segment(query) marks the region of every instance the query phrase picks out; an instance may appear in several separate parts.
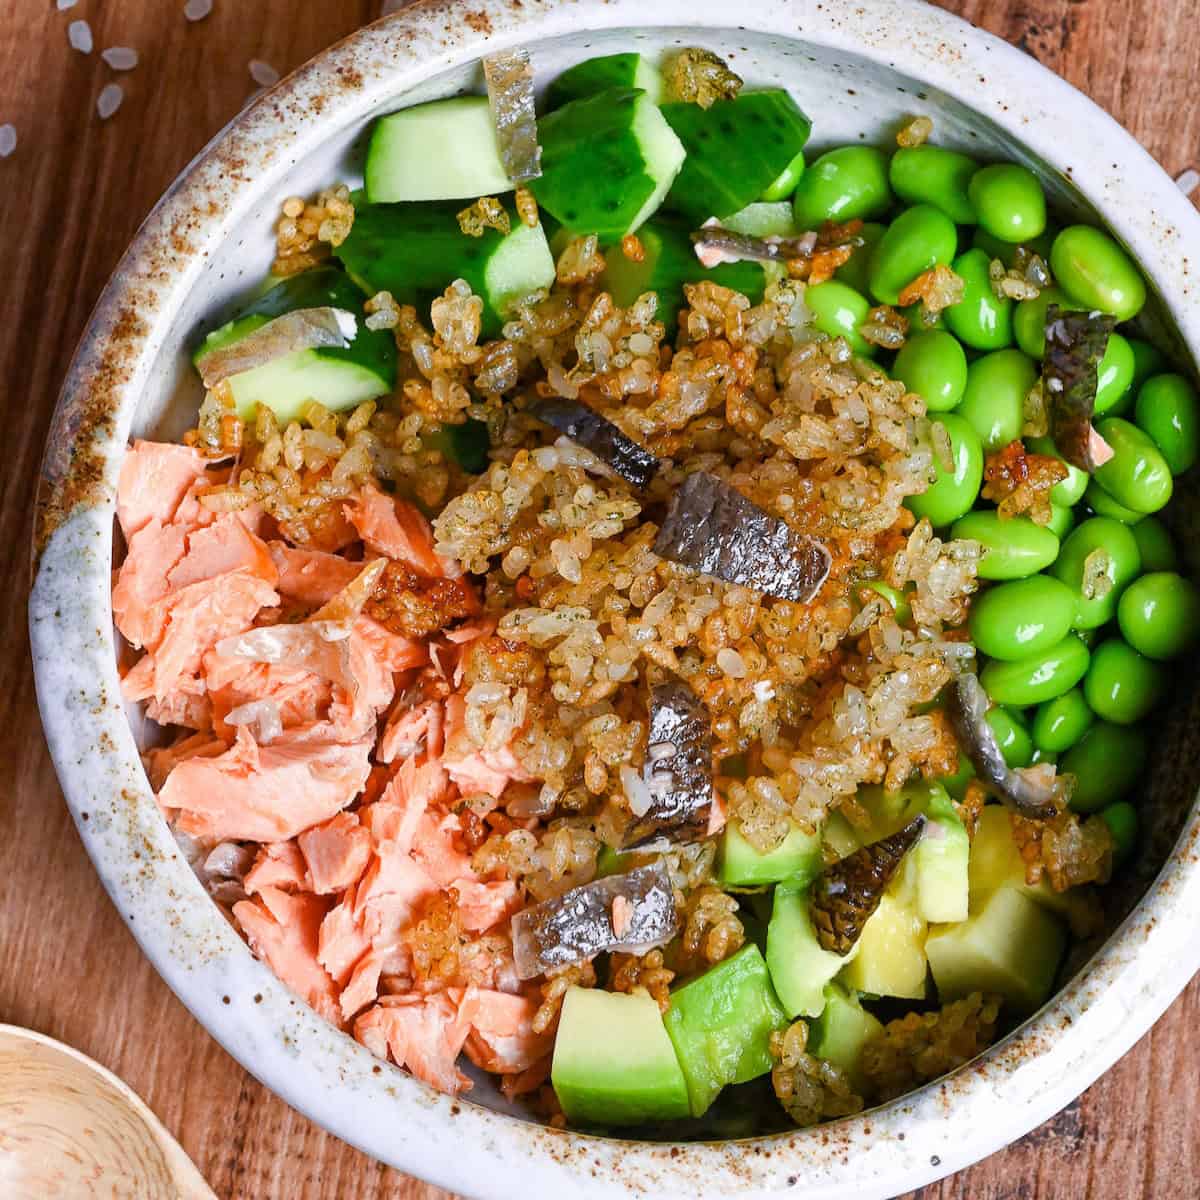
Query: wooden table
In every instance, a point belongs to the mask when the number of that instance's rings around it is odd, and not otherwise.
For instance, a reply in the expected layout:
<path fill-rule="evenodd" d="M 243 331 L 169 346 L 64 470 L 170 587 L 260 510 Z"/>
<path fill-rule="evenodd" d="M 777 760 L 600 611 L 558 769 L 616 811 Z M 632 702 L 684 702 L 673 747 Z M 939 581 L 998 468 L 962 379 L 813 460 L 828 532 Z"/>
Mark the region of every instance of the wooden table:
<path fill-rule="evenodd" d="M 76 1045 L 124 1077 L 166 1122 L 222 1197 L 303 1200 L 352 1196 L 360 1200 L 446 1200 L 446 1194 L 380 1166 L 321 1131 L 257 1084 L 198 1026 L 151 969 L 103 893 L 61 800 L 39 727 L 26 636 L 26 571 L 34 482 L 47 423 L 70 354 L 101 288 L 142 218 L 176 174 L 254 89 L 246 64 L 256 58 L 286 71 L 372 17 L 376 0 L 216 0 L 213 16 L 194 26 L 182 18 L 183 0 L 84 0 L 65 14 L 47 0 L 7 0 L 0 24 L 0 121 L 18 127 L 18 150 L 0 164 L 0 256 L 6 278 L 0 339 L 0 400 L 6 414 L 5 465 L 0 475 L 0 646 L 0 757 L 7 785 L 0 792 L 0 1020 L 32 1027 Z M 1027 1138 L 968 1171 L 920 1193 L 922 1200 L 1119 1200 L 1195 1196 L 1200 1190 L 1200 1052 L 1193 1034 L 1200 1020 L 1198 981 L 1128 1056 L 1070 1108 Z M 951 0 L 945 5 L 1009 38 L 1095 97 L 1130 128 L 1174 175 L 1200 158 L 1200 34 L 1191 0 Z M 98 60 L 101 48 L 133 45 L 143 60 L 135 72 L 117 76 Z M 95 119 L 95 96 L 113 78 L 125 86 L 124 107 L 106 124 Z M 82 16 L 93 22 L 97 50 L 88 58 L 67 47 L 67 21 Z"/>

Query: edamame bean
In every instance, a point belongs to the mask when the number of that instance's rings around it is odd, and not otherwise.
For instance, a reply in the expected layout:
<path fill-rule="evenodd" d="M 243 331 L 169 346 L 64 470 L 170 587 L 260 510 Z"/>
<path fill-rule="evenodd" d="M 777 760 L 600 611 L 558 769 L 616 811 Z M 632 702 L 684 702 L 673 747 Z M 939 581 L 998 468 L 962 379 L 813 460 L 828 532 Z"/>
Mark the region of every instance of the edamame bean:
<path fill-rule="evenodd" d="M 1076 311 L 1077 307 L 1059 287 L 1049 287 L 1041 290 L 1037 297 L 1021 301 L 1016 304 L 1013 315 L 1013 331 L 1018 347 L 1025 353 L 1039 362 L 1043 359 L 1045 351 L 1045 333 L 1047 321 L 1047 310 L 1052 303 L 1065 311 Z"/>
<path fill-rule="evenodd" d="M 834 278 L 852 288 L 864 296 L 869 292 L 869 282 L 868 277 L 870 260 L 873 249 L 886 230 L 886 225 L 874 222 L 866 222 L 857 235 L 864 243 L 854 249 L 850 258 L 835 271 Z"/>
<path fill-rule="evenodd" d="M 1171 659 L 1187 652 L 1195 643 L 1200 632 L 1200 592 L 1192 583 L 1175 572 L 1160 571 L 1144 575 L 1130 584 L 1121 597 L 1118 606 L 1118 619 L 1122 635 L 1138 653 L 1155 660 Z"/>
<path fill-rule="evenodd" d="M 1052 576 L 1035 575 L 986 589 L 971 605 L 969 621 L 971 636 L 977 648 L 990 657 L 1013 662 L 1054 646 L 1070 632 L 1075 612 L 1074 594 L 1065 584 Z"/>
<path fill-rule="evenodd" d="M 1098 628 L 1114 618 L 1120 594 L 1140 573 L 1141 561 L 1136 541 L 1129 527 L 1108 517 L 1095 517 L 1081 523 L 1065 540 L 1050 572 L 1070 588 L 1075 596 L 1074 628 L 1086 630 Z M 1085 569 L 1089 572 L 1089 596 L 1083 593 Z M 1101 576 L 1107 576 L 1111 586 L 1105 591 Z M 1094 556 L 1098 550 L 1103 552 L 1098 561 Z"/>
<path fill-rule="evenodd" d="M 804 153 L 800 151 L 766 190 L 762 193 L 761 200 L 767 202 L 776 202 L 785 200 L 792 196 L 804 172 L 806 163 Z"/>
<path fill-rule="evenodd" d="M 1017 349 L 1004 349 L 982 356 L 970 364 L 964 396 L 957 410 L 958 415 L 968 421 L 979 435 L 986 453 L 995 451 L 1020 437 L 1024 419 L 1024 402 L 1037 379 L 1037 370 L 1033 361 Z"/>
<path fill-rule="evenodd" d="M 918 276 L 938 265 L 948 265 L 956 255 L 957 233 L 953 222 L 941 211 L 929 205 L 917 205 L 902 212 L 892 223 L 874 248 L 869 269 L 870 291 L 879 302 L 892 305 L 898 304 L 901 291 Z"/>
<path fill-rule="evenodd" d="M 1132 382 L 1135 368 L 1133 352 L 1127 340 L 1118 333 L 1112 333 L 1109 338 L 1105 353 L 1097 367 L 1098 382 L 1094 410 L 1096 414 L 1108 413 L 1128 391 Z"/>
<path fill-rule="evenodd" d="M 1058 483 L 1051 489 L 1050 498 L 1054 505 L 1065 506 L 1073 506 L 1081 499 L 1088 485 L 1089 475 L 1063 460 L 1050 436 L 1027 439 L 1026 445 L 1032 453 L 1056 458 L 1066 466 L 1068 473 L 1066 478 Z"/>
<path fill-rule="evenodd" d="M 1161 373 L 1166 365 L 1166 359 L 1157 347 L 1141 339 L 1129 338 L 1128 342 L 1133 353 L 1135 365 L 1134 377 L 1131 386 L 1134 391 L 1140 390 L 1144 382 L 1152 376 Z"/>
<path fill-rule="evenodd" d="M 974 206 L 980 226 L 995 238 L 1007 243 L 1023 243 L 1042 234 L 1046 226 L 1046 202 L 1040 182 L 1030 170 L 1017 164 L 1005 163 L 983 167 L 972 177 L 968 189 L 969 199 Z"/>
<path fill-rule="evenodd" d="M 1076 519 L 1073 508 L 1051 503 L 1051 517 L 1046 526 L 1058 537 L 1061 542 L 1074 527 Z"/>
<path fill-rule="evenodd" d="M 1011 345 L 1013 338 L 1012 316 L 1014 305 L 1012 299 L 998 297 L 993 290 L 989 273 L 990 264 L 986 253 L 979 249 L 972 249 L 956 257 L 952 269 L 965 283 L 963 300 L 943 311 L 947 326 L 962 342 L 978 350 L 997 350 Z"/>
<path fill-rule="evenodd" d="M 1068 750 L 1081 739 L 1094 722 L 1096 716 L 1088 706 L 1081 690 L 1076 687 L 1039 706 L 1035 713 L 1031 730 L 1034 743 L 1037 748 L 1048 753 L 1061 753 Z"/>
<path fill-rule="evenodd" d="M 979 437 L 968 423 L 954 413 L 940 413 L 935 420 L 944 427 L 950 440 L 953 469 L 948 471 L 935 459 L 935 482 L 922 494 L 909 496 L 904 503 L 918 519 L 928 518 L 934 527 L 949 525 L 971 509 L 977 497 L 982 480 L 984 455 Z"/>
<path fill-rule="evenodd" d="M 1178 564 L 1178 557 L 1170 535 L 1161 521 L 1154 517 L 1144 517 L 1131 528 L 1138 546 L 1141 559 L 1141 569 L 1146 572 L 1158 572 L 1175 570 Z"/>
<path fill-rule="evenodd" d="M 957 339 L 944 331 L 930 330 L 911 335 L 897 355 L 891 371 L 892 376 L 922 398 L 930 412 L 943 412 L 954 408 L 961 400 L 966 386 L 968 369 L 965 353 Z"/>
<path fill-rule="evenodd" d="M 1118 865 L 1128 859 L 1135 850 L 1139 828 L 1139 819 L 1136 809 L 1127 802 L 1118 802 L 1103 809 L 1100 814 L 1105 823 L 1108 827 L 1114 843 L 1114 864 Z"/>
<path fill-rule="evenodd" d="M 987 693 L 996 703 L 1016 707 L 1029 707 L 1053 699 L 1074 687 L 1088 673 L 1089 651 L 1077 637 L 1070 635 L 1049 649 L 1014 662 L 990 660 L 980 673 L 980 681 Z"/>
<path fill-rule="evenodd" d="M 1132 526 L 1142 519 L 1144 514 L 1127 508 L 1111 497 L 1095 479 L 1090 479 L 1084 494 L 1084 501 L 1095 514 L 1113 519 L 1127 525 Z"/>
<path fill-rule="evenodd" d="M 1094 812 L 1118 800 L 1136 785 L 1144 770 L 1147 754 L 1146 735 L 1139 729 L 1097 721 L 1064 756 L 1060 763 L 1060 773 L 1073 775 L 1077 779 L 1070 806 L 1078 812 Z"/>
<path fill-rule="evenodd" d="M 871 307 L 869 300 L 842 282 L 833 279 L 806 289 L 805 302 L 811 313 L 813 327 L 833 337 L 844 337 L 854 354 L 866 357 L 873 356 L 877 348 L 862 337 L 859 328 L 867 320 Z"/>
<path fill-rule="evenodd" d="M 1200 445 L 1200 416 L 1196 393 L 1187 379 L 1177 374 L 1162 374 L 1151 377 L 1143 384 L 1136 400 L 1135 423 L 1153 440 L 1174 476 L 1187 470 L 1196 462 Z"/>
<path fill-rule="evenodd" d="M 995 736 L 1007 766 L 1015 769 L 1029 766 L 1034 750 L 1033 743 L 1028 730 L 1018 715 L 1001 706 L 994 706 L 987 711 L 985 718 Z"/>
<path fill-rule="evenodd" d="M 975 224 L 975 208 L 968 197 L 968 184 L 980 165 L 968 156 L 940 147 L 927 144 L 915 147 L 900 148 L 892 156 L 889 173 L 890 183 L 894 193 L 908 205 L 926 203 L 938 208 L 957 224 Z"/>
<path fill-rule="evenodd" d="M 1057 765 L 1058 755 L 1051 752 L 1045 751 L 1035 746 L 1034 752 L 1031 758 L 1030 766 L 1046 763 L 1053 765 Z"/>
<path fill-rule="evenodd" d="M 1141 720 L 1153 709 L 1165 694 L 1168 680 L 1163 667 L 1138 653 L 1122 638 L 1110 638 L 1094 649 L 1083 685 L 1084 696 L 1090 708 L 1102 719 L 1116 724 L 1129 725 Z"/>
<path fill-rule="evenodd" d="M 950 795 L 956 799 L 961 800 L 965 794 L 966 788 L 969 783 L 976 775 L 975 769 L 969 760 L 960 752 L 958 758 L 958 766 L 954 775 L 941 777 L 940 781 Z"/>
<path fill-rule="evenodd" d="M 1146 288 L 1139 270 L 1122 248 L 1108 235 L 1090 226 L 1076 225 L 1062 230 L 1056 238 L 1051 251 L 1051 270 L 1058 285 L 1083 308 L 1100 310 L 1126 322 L 1136 316 L 1146 301 Z"/>
<path fill-rule="evenodd" d="M 978 566 L 978 576 L 984 579 L 1004 581 L 1024 578 L 1035 574 L 1053 563 L 1059 552 L 1059 540 L 1052 532 L 1025 517 L 1001 518 L 995 510 L 969 512 L 954 523 L 951 532 L 953 538 L 979 541 L 985 550 Z"/>
<path fill-rule="evenodd" d="M 909 624 L 912 617 L 911 606 L 905 593 L 879 580 L 869 580 L 858 584 L 856 590 L 860 604 L 865 605 L 871 598 L 871 593 L 884 599 L 892 608 L 895 621 L 901 625 Z"/>
<path fill-rule="evenodd" d="M 854 219 L 867 219 L 883 214 L 892 204 L 892 195 L 888 180 L 887 157 L 875 147 L 852 145 L 831 150 L 814 161 L 800 176 L 794 195 L 794 213 L 797 226 L 803 230 L 816 230 L 825 221 L 845 222 Z"/>
<path fill-rule="evenodd" d="M 1113 457 L 1094 472 L 1093 478 L 1120 504 L 1141 513 L 1153 513 L 1164 507 L 1171 498 L 1173 487 L 1171 471 L 1165 459 L 1151 438 L 1135 425 L 1120 418 L 1107 418 L 1097 424 L 1096 430 L 1113 451 Z"/>

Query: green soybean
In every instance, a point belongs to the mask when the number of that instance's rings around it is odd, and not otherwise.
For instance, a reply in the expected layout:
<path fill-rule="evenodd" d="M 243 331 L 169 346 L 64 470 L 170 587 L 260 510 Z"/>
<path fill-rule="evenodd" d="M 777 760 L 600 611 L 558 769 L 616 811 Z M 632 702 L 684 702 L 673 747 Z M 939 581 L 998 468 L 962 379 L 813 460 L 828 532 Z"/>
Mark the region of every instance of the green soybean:
<path fill-rule="evenodd" d="M 1114 618 L 1120 594 L 1141 571 L 1141 558 L 1134 535 L 1128 526 L 1108 517 L 1095 517 L 1082 522 L 1064 541 L 1051 573 L 1071 589 L 1075 597 L 1074 628 L 1086 630 L 1098 628 Z M 1103 551 L 1100 561 L 1104 571 L 1095 573 L 1089 596 L 1083 595 L 1084 575 L 1089 559 L 1097 551 Z M 1107 576 L 1110 587 L 1100 585 L 1100 575 Z M 1098 560 L 1092 559 L 1093 569 Z"/>
<path fill-rule="evenodd" d="M 896 624 L 905 625 L 911 622 L 912 615 L 911 606 L 905 593 L 879 580 L 869 580 L 858 584 L 856 590 L 860 604 L 865 604 L 871 597 L 862 593 L 872 593 L 883 598 L 891 606 Z"/>
<path fill-rule="evenodd" d="M 1044 233 L 1047 218 L 1045 197 L 1040 182 L 1030 170 L 1016 164 L 997 164 L 981 168 L 971 179 L 968 190 L 969 199 L 974 206 L 980 226 L 999 241 L 1011 243 L 1024 243 Z"/>
<path fill-rule="evenodd" d="M 844 283 L 833 279 L 806 289 L 805 302 L 811 313 L 813 327 L 833 337 L 844 337 L 853 353 L 866 357 L 874 356 L 876 348 L 862 337 L 859 328 L 867 320 L 871 307 L 869 300 Z"/>
<path fill-rule="evenodd" d="M 940 330 L 929 330 L 912 335 L 897 355 L 891 371 L 891 375 L 924 400 L 929 412 L 943 412 L 954 408 L 962 399 L 967 383 L 968 367 L 965 353 L 959 341 L 950 334 Z"/>
<path fill-rule="evenodd" d="M 1187 379 L 1177 374 L 1162 374 L 1151 377 L 1143 384 L 1137 397 L 1135 412 L 1135 422 L 1154 442 L 1174 475 L 1181 474 L 1195 464 L 1200 448 L 1200 411 L 1195 390 Z"/>
<path fill-rule="evenodd" d="M 992 452 L 1020 438 L 1024 417 L 1024 401 L 1037 379 L 1037 367 L 1030 358 L 1017 349 L 1003 349 L 985 355 L 970 363 L 965 391 L 957 413 L 971 424 L 979 435 L 986 452 Z"/>
<path fill-rule="evenodd" d="M 1029 732 L 1024 723 L 1016 714 L 1001 706 L 994 706 L 987 711 L 985 718 L 996 739 L 1007 766 L 1015 769 L 1029 766 L 1035 749 Z"/>
<path fill-rule="evenodd" d="M 1145 734 L 1139 729 L 1097 720 L 1077 744 L 1065 754 L 1060 763 L 1060 773 L 1074 775 L 1076 782 L 1071 801 L 1071 809 L 1082 812 L 1095 812 L 1120 799 L 1137 784 L 1145 768 L 1147 749 Z"/>
<path fill-rule="evenodd" d="M 1156 571 L 1142 576 L 1128 586 L 1118 604 L 1118 621 L 1122 635 L 1138 653 L 1155 660 L 1171 659 L 1186 653 L 1195 643 L 1200 632 L 1200 592 L 1191 582 L 1173 571 Z"/>
<path fill-rule="evenodd" d="M 917 205 L 902 212 L 892 223 L 874 248 L 869 269 L 870 291 L 880 303 L 898 305 L 900 292 L 918 276 L 938 265 L 948 265 L 954 258 L 957 246 L 957 233 L 953 222 L 941 211 L 929 205 Z"/>
<path fill-rule="evenodd" d="M 1111 518 L 1132 527 L 1143 518 L 1144 514 L 1125 507 L 1108 494 L 1096 479 L 1090 479 L 1084 494 L 1084 501 L 1097 515 Z"/>
<path fill-rule="evenodd" d="M 963 299 L 945 310 L 944 315 L 947 326 L 962 342 L 977 350 L 997 350 L 1011 345 L 1013 338 L 1013 300 L 996 296 L 992 287 L 987 254 L 981 249 L 971 249 L 960 255 L 953 261 L 953 270 L 965 283 Z"/>
<path fill-rule="evenodd" d="M 886 230 L 886 226 L 876 222 L 865 222 L 857 235 L 862 241 L 862 245 L 855 248 L 847 261 L 835 271 L 834 278 L 864 295 L 869 292 L 869 265 L 873 249 Z"/>
<path fill-rule="evenodd" d="M 1030 765 L 1037 765 L 1043 763 L 1057 765 L 1058 755 L 1052 752 L 1045 751 L 1035 746 L 1034 752 L 1031 758 Z"/>
<path fill-rule="evenodd" d="M 1037 748 L 1048 753 L 1062 753 L 1068 750 L 1084 736 L 1095 720 L 1095 715 L 1087 704 L 1081 690 L 1076 687 L 1041 705 L 1036 709 L 1031 728 L 1032 738 Z"/>
<path fill-rule="evenodd" d="M 1127 860 L 1135 850 L 1139 831 L 1139 818 L 1136 810 L 1130 803 L 1122 801 L 1109 805 L 1102 810 L 1100 815 L 1108 827 L 1114 843 L 1114 863 L 1119 864 Z"/>
<path fill-rule="evenodd" d="M 1076 519 L 1073 508 L 1051 503 L 1051 517 L 1045 528 L 1049 529 L 1059 538 L 1060 543 L 1074 527 Z"/>
<path fill-rule="evenodd" d="M 1131 386 L 1134 391 L 1139 390 L 1145 381 L 1154 375 L 1161 373 L 1166 365 L 1166 359 L 1157 347 L 1141 339 L 1127 338 L 1134 357 L 1135 369 Z"/>
<path fill-rule="evenodd" d="M 1047 436 L 1029 439 L 1027 443 L 1029 450 L 1036 454 L 1057 458 L 1067 469 L 1067 477 L 1059 482 L 1051 489 L 1050 498 L 1053 504 L 1063 506 L 1073 506 L 1081 499 L 1088 485 L 1089 475 L 1073 465 L 1065 462 L 1051 438 Z"/>
<path fill-rule="evenodd" d="M 1152 439 L 1135 425 L 1121 418 L 1107 418 L 1097 424 L 1096 430 L 1113 451 L 1113 457 L 1094 472 L 1094 478 L 1120 505 L 1141 513 L 1153 513 L 1164 507 L 1170 499 L 1173 491 L 1172 474 L 1166 460 Z"/>
<path fill-rule="evenodd" d="M 1069 635 L 1053 647 L 1014 662 L 990 660 L 980 673 L 980 681 L 988 695 L 998 704 L 1023 708 L 1044 703 L 1075 687 L 1087 673 L 1090 655 L 1087 648 L 1076 636 Z"/>
<path fill-rule="evenodd" d="M 1161 521 L 1154 517 L 1144 517 L 1133 526 L 1132 530 L 1139 550 L 1141 561 L 1141 569 L 1146 572 L 1172 571 L 1178 566 L 1178 556 L 1169 533 Z"/>
<path fill-rule="evenodd" d="M 990 657 L 1013 662 L 1054 646 L 1070 632 L 1075 612 L 1074 594 L 1066 584 L 1051 576 L 1035 575 L 986 589 L 971 605 L 969 623 L 971 636 L 977 648 Z"/>
<path fill-rule="evenodd" d="M 763 193 L 760 199 L 765 202 L 778 202 L 788 199 L 794 193 L 805 170 L 805 159 L 804 152 L 800 151 Z"/>
<path fill-rule="evenodd" d="M 1021 579 L 1035 574 L 1053 563 L 1059 552 L 1059 539 L 1050 531 L 1025 517 L 1001 518 L 995 510 L 970 512 L 955 522 L 951 532 L 953 538 L 980 541 L 984 551 L 978 566 L 979 578 L 1001 581 Z"/>
<path fill-rule="evenodd" d="M 961 800 L 965 794 L 966 788 L 969 783 L 976 775 L 975 769 L 969 760 L 960 752 L 958 756 L 958 765 L 954 775 L 941 777 L 940 781 L 950 795 L 955 798 Z"/>
<path fill-rule="evenodd" d="M 892 195 L 888 180 L 888 164 L 886 156 L 875 147 L 852 145 L 834 149 L 821 156 L 808 166 L 799 179 L 793 199 L 795 220 L 800 229 L 815 230 L 825 221 L 845 222 L 854 219 L 868 219 L 883 214 L 892 205 Z"/>
<path fill-rule="evenodd" d="M 1165 694 L 1168 682 L 1166 671 L 1161 665 L 1141 655 L 1121 638 L 1110 638 L 1094 649 L 1083 686 L 1084 695 L 1088 704 L 1101 719 L 1117 724 L 1133 724 L 1148 715 Z"/>
<path fill-rule="evenodd" d="M 983 450 L 978 436 L 970 425 L 955 413 L 941 413 L 936 419 L 945 429 L 950 441 L 952 470 L 946 470 L 934 457 L 935 482 L 922 494 L 909 496 L 904 503 L 918 519 L 928 518 L 934 527 L 949 525 L 971 509 L 978 494 L 983 474 Z"/>
<path fill-rule="evenodd" d="M 975 210 L 968 195 L 968 186 L 971 178 L 979 168 L 979 164 L 968 156 L 938 146 L 923 145 L 897 149 L 891 160 L 889 178 L 892 189 L 901 200 L 910 205 L 924 203 L 935 206 L 957 224 L 975 224 Z"/>
<path fill-rule="evenodd" d="M 1113 333 L 1109 338 L 1105 353 L 1097 367 L 1098 382 L 1094 408 L 1096 415 L 1110 412 L 1129 391 L 1134 376 L 1135 366 L 1133 351 L 1128 341 L 1121 334 Z"/>
<path fill-rule="evenodd" d="M 1143 307 L 1146 297 L 1146 288 L 1139 270 L 1122 248 L 1108 235 L 1090 226 L 1076 225 L 1062 230 L 1056 238 L 1051 251 L 1051 268 L 1058 285 L 1082 307 L 1111 314 L 1121 321 L 1131 320 Z"/>
<path fill-rule="evenodd" d="M 1058 287 L 1048 287 L 1041 290 L 1038 296 L 1017 303 L 1013 314 L 1013 330 L 1017 344 L 1022 351 L 1039 361 L 1045 356 L 1045 333 L 1047 321 L 1047 310 L 1052 303 L 1065 311 L 1074 311 L 1079 307 Z"/>

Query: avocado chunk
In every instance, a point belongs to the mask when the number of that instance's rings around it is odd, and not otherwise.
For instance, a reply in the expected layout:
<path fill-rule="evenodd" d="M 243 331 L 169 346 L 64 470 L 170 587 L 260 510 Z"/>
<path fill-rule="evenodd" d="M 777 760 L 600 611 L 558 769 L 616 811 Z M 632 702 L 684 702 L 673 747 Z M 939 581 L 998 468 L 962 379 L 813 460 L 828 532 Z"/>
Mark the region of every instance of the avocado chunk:
<path fill-rule="evenodd" d="M 969 866 L 970 842 L 965 828 L 952 801 L 943 788 L 936 784 L 930 786 L 925 812 L 928 821 L 921 838 L 912 851 L 916 874 L 917 901 L 916 906 L 918 916 L 929 923 L 949 923 L 967 920 L 969 908 Z"/>
<path fill-rule="evenodd" d="M 856 945 L 858 953 L 841 974 L 840 981 L 846 986 L 871 995 L 915 999 L 924 999 L 927 968 L 925 952 L 927 924 L 917 912 L 918 886 L 916 865 L 910 853 L 881 901 L 878 908 L 866 923 Z"/>
<path fill-rule="evenodd" d="M 858 849 L 864 844 L 861 832 L 840 812 L 834 811 L 828 817 L 822 831 L 822 839 L 832 852 L 836 860 L 844 858 Z"/>
<path fill-rule="evenodd" d="M 758 852 L 744 836 L 736 821 L 730 820 L 723 831 L 719 851 L 719 878 L 725 884 L 735 886 L 756 886 L 788 880 L 801 884 L 809 884 L 822 870 L 821 839 L 819 834 L 806 832 L 796 827 L 792 828 L 778 847 L 766 853 Z"/>
<path fill-rule="evenodd" d="M 820 947 L 810 915 L 810 887 L 806 884 L 781 883 L 776 887 L 772 915 L 768 926 L 766 959 L 774 986 L 788 1017 L 816 1017 L 824 1010 L 824 986 L 859 952 L 858 943 L 845 958 Z"/>
<path fill-rule="evenodd" d="M 965 922 L 936 929 L 927 937 L 926 950 L 940 999 L 945 1003 L 977 991 L 1000 994 L 1014 1011 L 1024 1016 L 1036 1010 L 1049 997 L 1067 936 L 1059 920 L 1015 888 L 1002 887 L 990 894 Z"/>
<path fill-rule="evenodd" d="M 774 1064 L 769 1051 L 770 1033 L 787 1025 L 787 1016 L 774 993 L 767 967 L 758 948 L 751 943 L 674 993 L 664 1023 L 686 1080 L 692 1116 L 703 1115 L 725 1084 L 746 1082 L 768 1072 Z"/>
<path fill-rule="evenodd" d="M 1025 864 L 1013 839 L 1011 820 L 1007 809 L 1001 805 L 988 805 L 982 810 L 975 836 L 970 846 L 969 863 L 970 898 L 972 908 L 978 908 L 989 895 L 1003 887 L 1010 887 L 1050 911 L 1067 917 L 1070 904 L 1069 893 L 1056 893 L 1045 876 L 1035 886 L 1026 883 Z"/>
<path fill-rule="evenodd" d="M 650 997 L 571 987 L 565 995 L 553 1054 L 551 1080 L 564 1113 L 571 1122 L 587 1125 L 626 1125 L 684 1117 L 689 1113 L 688 1088 L 656 1002 Z"/>
<path fill-rule="evenodd" d="M 808 1049 L 812 1054 L 829 1062 L 844 1072 L 857 1091 L 863 1091 L 863 1076 L 861 1068 L 862 1051 L 866 1043 L 883 1029 L 883 1025 L 875 1016 L 863 1008 L 857 995 L 834 983 L 825 988 L 825 1006 L 820 1016 L 811 1025 Z"/>

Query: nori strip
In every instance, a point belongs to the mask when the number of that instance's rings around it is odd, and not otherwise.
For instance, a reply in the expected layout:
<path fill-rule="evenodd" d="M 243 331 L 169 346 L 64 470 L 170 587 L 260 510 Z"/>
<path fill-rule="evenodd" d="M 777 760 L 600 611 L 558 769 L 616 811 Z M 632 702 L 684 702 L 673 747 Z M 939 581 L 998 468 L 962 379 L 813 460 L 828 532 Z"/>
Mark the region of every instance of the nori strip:
<path fill-rule="evenodd" d="M 986 720 L 988 699 L 977 677 L 965 672 L 955 680 L 948 693 L 947 712 L 961 748 L 973 765 L 980 780 L 993 789 L 1004 802 L 1021 816 L 1032 819 L 1046 819 L 1056 816 L 1064 806 L 1064 782 L 1056 779 L 1048 786 L 1040 780 L 1041 768 L 1023 771 L 1010 768 L 1005 761 L 994 732 Z"/>
<path fill-rule="evenodd" d="M 649 451 L 623 433 L 618 427 L 582 402 L 563 398 L 537 400 L 528 408 L 532 415 L 580 444 L 597 456 L 618 474 L 636 487 L 645 488 L 660 466 L 659 460 Z"/>
<path fill-rule="evenodd" d="M 767 513 L 730 486 L 705 471 L 691 473 L 674 494 L 653 548 L 656 554 L 696 571 L 785 600 L 807 604 L 819 591 L 829 573 L 831 558 L 828 548 L 813 539 L 796 533 L 783 521 Z"/>
<path fill-rule="evenodd" d="M 928 822 L 924 814 L 919 814 L 899 832 L 857 850 L 829 867 L 814 885 L 810 907 L 816 937 L 822 948 L 844 957 L 852 950 L 869 918 L 874 914 L 888 885 L 896 873 L 904 856 L 917 842 Z"/>
<path fill-rule="evenodd" d="M 629 848 L 663 835 L 679 842 L 693 842 L 706 836 L 713 802 L 713 750 L 710 714 L 702 701 L 684 680 L 675 678 L 651 688 L 648 754 L 642 777 L 655 796 L 650 808 L 633 822 L 624 834 L 623 848 Z"/>
<path fill-rule="evenodd" d="M 1047 308 L 1045 351 L 1043 365 L 1043 387 L 1050 418 L 1051 431 L 1057 450 L 1067 462 L 1089 473 L 1112 457 L 1112 452 L 1092 426 L 1098 383 L 1098 365 L 1105 354 L 1109 338 L 1115 327 L 1115 318 L 1106 314 L 1063 311 L 1056 303 Z"/>
<path fill-rule="evenodd" d="M 512 920 L 514 960 L 519 979 L 529 979 L 555 968 L 576 964 L 603 952 L 618 950 L 639 953 L 664 944 L 677 934 L 679 926 L 673 889 L 667 867 L 661 861 L 620 875 L 612 875 L 573 889 L 520 912 Z"/>
<path fill-rule="evenodd" d="M 480 474 L 487 468 L 490 437 L 487 422 L 469 419 L 462 424 L 442 426 L 439 439 L 444 455 L 469 474 Z"/>

